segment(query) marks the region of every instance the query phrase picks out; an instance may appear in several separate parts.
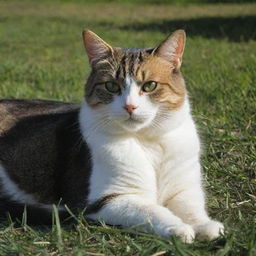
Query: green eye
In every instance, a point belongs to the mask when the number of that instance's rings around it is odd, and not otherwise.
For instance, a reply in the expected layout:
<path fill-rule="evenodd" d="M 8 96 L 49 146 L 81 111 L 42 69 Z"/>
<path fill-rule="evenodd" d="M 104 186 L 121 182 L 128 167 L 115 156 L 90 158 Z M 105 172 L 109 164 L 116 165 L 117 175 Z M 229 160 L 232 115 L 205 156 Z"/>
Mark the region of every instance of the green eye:
<path fill-rule="evenodd" d="M 117 93 L 121 90 L 120 89 L 119 85 L 113 82 L 109 81 L 110 82 L 106 82 L 105 85 L 106 90 L 107 90 L 112 93 Z"/>
<path fill-rule="evenodd" d="M 142 87 L 142 91 L 147 92 L 151 92 L 155 90 L 157 86 L 157 82 L 153 81 L 149 81 L 149 82 L 144 83 Z"/>

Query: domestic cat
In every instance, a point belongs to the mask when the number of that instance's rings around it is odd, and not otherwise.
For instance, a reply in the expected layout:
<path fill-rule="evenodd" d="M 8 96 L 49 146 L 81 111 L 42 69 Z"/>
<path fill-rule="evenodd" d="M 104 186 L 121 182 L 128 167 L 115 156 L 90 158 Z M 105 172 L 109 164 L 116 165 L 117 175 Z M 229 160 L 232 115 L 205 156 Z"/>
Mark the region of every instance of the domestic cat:
<path fill-rule="evenodd" d="M 26 204 L 28 218 L 31 222 L 42 223 L 50 220 L 51 205 L 60 202 L 60 214 L 66 215 L 64 204 L 71 209 L 82 209 L 86 207 L 85 213 L 87 217 L 96 220 L 100 219 L 111 225 L 134 226 L 139 230 L 153 233 L 165 237 L 176 235 L 189 244 L 198 236 L 211 240 L 223 233 L 224 227 L 220 222 L 212 220 L 206 212 L 200 161 L 200 143 L 196 128 L 190 112 L 190 106 L 184 80 L 180 70 L 185 43 L 185 31 L 177 30 L 169 36 L 156 48 L 125 48 L 112 47 L 91 31 L 85 30 L 83 36 L 86 51 L 92 69 L 85 87 L 85 102 L 80 106 L 74 104 L 39 100 L 0 100 L 0 173 L 1 187 L 0 202 L 1 216 L 8 212 L 12 216 L 20 218 Z"/>

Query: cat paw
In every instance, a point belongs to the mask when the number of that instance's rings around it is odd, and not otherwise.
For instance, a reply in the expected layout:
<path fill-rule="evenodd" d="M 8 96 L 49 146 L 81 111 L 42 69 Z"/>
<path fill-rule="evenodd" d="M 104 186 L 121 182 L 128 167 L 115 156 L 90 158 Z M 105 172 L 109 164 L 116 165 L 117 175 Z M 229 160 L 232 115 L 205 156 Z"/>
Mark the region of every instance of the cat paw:
<path fill-rule="evenodd" d="M 162 232 L 162 236 L 167 237 L 165 238 L 172 236 L 170 235 L 174 235 L 180 238 L 184 243 L 188 243 L 188 244 L 193 242 L 195 238 L 195 233 L 193 229 L 190 225 L 184 224 L 180 224 L 174 227 L 171 227 L 167 228 Z"/>
<path fill-rule="evenodd" d="M 187 243 L 189 244 L 193 242 L 195 238 L 195 233 L 193 229 L 190 225 L 184 224 L 183 224 L 179 226 L 173 231 L 173 234 L 179 237 L 182 241 L 182 242 Z"/>
<path fill-rule="evenodd" d="M 204 224 L 194 226 L 195 232 L 199 239 L 202 239 L 213 240 L 224 234 L 224 228 L 223 224 L 217 221 L 212 220 Z"/>

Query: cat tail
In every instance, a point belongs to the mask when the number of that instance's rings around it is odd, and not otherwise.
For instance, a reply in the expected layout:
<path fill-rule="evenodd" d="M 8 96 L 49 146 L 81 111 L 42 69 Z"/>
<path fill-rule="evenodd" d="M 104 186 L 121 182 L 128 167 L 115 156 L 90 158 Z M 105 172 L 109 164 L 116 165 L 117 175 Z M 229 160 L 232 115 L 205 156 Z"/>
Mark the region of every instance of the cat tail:
<path fill-rule="evenodd" d="M 23 223 L 30 225 L 46 225 L 48 226 L 53 224 L 57 217 L 61 222 L 65 221 L 70 222 L 71 216 L 63 206 L 56 206 L 57 212 L 55 211 L 53 212 L 53 205 L 46 205 L 40 204 L 36 205 L 28 204 L 21 203 L 7 198 L 1 197 L 0 200 L 0 220 L 4 221 L 8 219 L 14 222 Z"/>

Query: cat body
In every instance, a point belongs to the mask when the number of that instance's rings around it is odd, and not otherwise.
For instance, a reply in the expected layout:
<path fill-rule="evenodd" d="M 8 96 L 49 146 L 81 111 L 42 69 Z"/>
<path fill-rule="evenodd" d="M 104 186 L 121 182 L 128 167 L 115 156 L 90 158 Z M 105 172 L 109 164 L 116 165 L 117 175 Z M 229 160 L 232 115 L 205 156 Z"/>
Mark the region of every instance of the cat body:
<path fill-rule="evenodd" d="M 43 210 L 46 216 L 52 205 L 62 198 L 62 204 L 66 204 L 73 209 L 81 209 L 86 206 L 86 216 L 95 220 L 101 219 L 111 225 L 134 226 L 139 230 L 155 233 L 164 237 L 177 234 L 184 242 L 192 242 L 196 235 L 212 239 L 218 237 L 223 231 L 223 224 L 210 219 L 205 209 L 205 204 L 200 163 L 200 143 L 195 125 L 190 113 L 190 107 L 185 84 L 180 69 L 185 42 L 185 33 L 177 30 L 157 47 L 153 49 L 124 49 L 111 47 L 91 31 L 84 31 L 84 40 L 92 71 L 87 81 L 85 101 L 81 107 L 71 104 L 37 101 L 23 101 L 21 107 L 14 107 L 21 102 L 13 101 L 0 102 L 0 113 L 5 113 L 0 121 L 0 159 L 1 199 L 7 206 L 15 202 L 21 212 L 21 206 L 25 204 L 31 208 L 31 217 L 34 208 Z M 4 207 L 4 203 L 0 203 L 4 209 L 10 212 L 10 207 Z M 24 105 L 34 113 L 26 113 Z M 63 208 L 59 212 L 66 212 Z"/>
<path fill-rule="evenodd" d="M 99 198 L 112 199 L 107 203 L 108 207 L 103 207 L 99 212 L 88 215 L 92 219 L 102 218 L 105 222 L 117 225 L 130 226 L 137 225 L 148 222 L 149 226 L 139 227 L 143 230 L 148 231 L 152 230 L 159 235 L 166 237 L 172 234 L 180 235 L 185 242 L 191 242 L 195 236 L 195 230 L 199 230 L 202 225 L 213 225 L 205 210 L 204 195 L 201 183 L 201 173 L 199 161 L 200 144 L 194 123 L 189 113 L 188 101 L 177 113 L 177 117 L 173 116 L 173 120 L 169 127 L 174 126 L 168 132 L 155 136 L 153 131 L 147 132 L 146 129 L 139 132 L 129 134 L 125 133 L 116 135 L 116 130 L 113 134 L 112 124 L 108 134 L 106 126 L 102 132 L 100 126 L 97 130 L 89 121 L 89 117 L 85 123 L 81 121 L 83 134 L 91 150 L 93 171 L 90 180 L 90 192 L 88 196 L 88 202 L 94 202 Z M 94 114 L 89 107 L 84 105 L 81 110 L 80 117 L 88 117 Z M 222 226 L 216 221 L 216 227 L 213 233 L 200 233 L 211 238 L 218 236 L 219 230 Z M 179 119 L 180 114 L 188 116 L 183 121 Z M 94 131 L 89 130 L 92 126 Z M 191 224 L 194 228 L 186 224 Z"/>
<path fill-rule="evenodd" d="M 90 171 L 90 154 L 86 143 L 82 140 L 78 122 L 79 110 L 79 106 L 75 104 L 70 104 L 58 102 L 31 100 L 2 100 L 0 103 L 0 113 L 5 112 L 5 117 L 0 122 L 0 127 L 2 131 L 0 137 L 0 167 L 1 189 L 1 198 L 5 200 L 9 199 L 17 203 L 23 204 L 21 210 L 23 213 L 24 204 L 39 206 L 41 207 L 47 205 L 51 208 L 51 204 L 57 204 L 61 197 L 64 202 L 72 207 L 77 207 L 86 205 L 86 201 L 88 190 L 87 180 L 89 179 Z M 5 213 L 1 208 L 1 215 Z M 40 221 L 40 216 L 35 222 Z M 17 215 L 14 211 L 12 215 Z"/>

